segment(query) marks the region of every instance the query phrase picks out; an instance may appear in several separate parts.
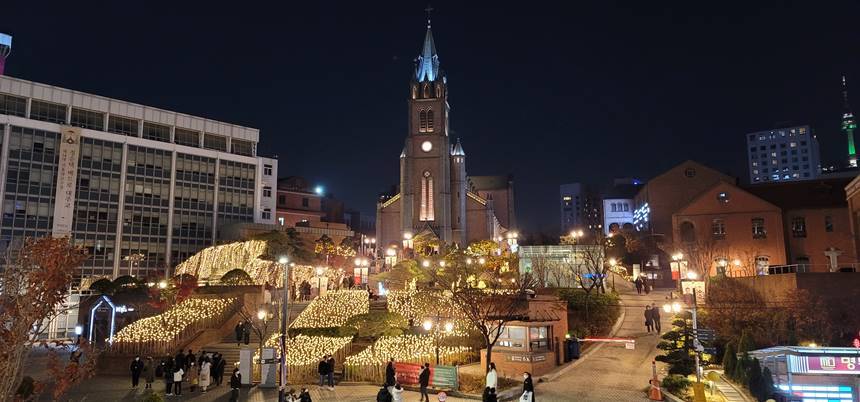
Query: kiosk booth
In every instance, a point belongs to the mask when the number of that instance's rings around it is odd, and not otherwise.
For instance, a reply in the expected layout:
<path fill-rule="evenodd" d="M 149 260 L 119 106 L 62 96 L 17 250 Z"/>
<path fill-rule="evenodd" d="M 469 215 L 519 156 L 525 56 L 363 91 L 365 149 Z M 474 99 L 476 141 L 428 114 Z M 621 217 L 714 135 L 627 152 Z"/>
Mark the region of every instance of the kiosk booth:
<path fill-rule="evenodd" d="M 750 352 L 750 356 L 759 360 L 762 367 L 768 367 L 772 374 L 775 389 L 785 402 L 856 402 L 860 401 L 860 349 L 841 347 L 821 347 L 777 346 Z"/>

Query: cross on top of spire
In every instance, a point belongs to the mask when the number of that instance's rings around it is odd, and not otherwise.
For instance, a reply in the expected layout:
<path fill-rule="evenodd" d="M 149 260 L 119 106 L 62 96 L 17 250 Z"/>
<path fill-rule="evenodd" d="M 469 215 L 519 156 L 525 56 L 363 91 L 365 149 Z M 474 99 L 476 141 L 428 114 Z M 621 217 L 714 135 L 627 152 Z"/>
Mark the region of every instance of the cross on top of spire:
<path fill-rule="evenodd" d="M 429 5 L 423 10 L 426 12 L 427 16 L 427 28 L 429 29 L 431 26 L 431 14 L 434 9 L 431 5 L 427 4 Z"/>
<path fill-rule="evenodd" d="M 429 81 L 435 81 L 439 75 L 439 62 L 432 34 L 430 14 L 434 9 L 429 5 L 425 10 L 427 13 L 427 29 L 421 52 L 416 61 L 417 63 L 416 68 L 415 77 L 418 82 Z"/>

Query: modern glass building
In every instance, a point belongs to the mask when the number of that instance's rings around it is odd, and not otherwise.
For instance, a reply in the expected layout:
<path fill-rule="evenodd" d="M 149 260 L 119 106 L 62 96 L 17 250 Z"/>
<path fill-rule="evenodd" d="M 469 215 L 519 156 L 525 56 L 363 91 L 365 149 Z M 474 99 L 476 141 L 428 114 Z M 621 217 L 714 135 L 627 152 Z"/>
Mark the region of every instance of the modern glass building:
<path fill-rule="evenodd" d="M 0 252 L 14 250 L 25 237 L 47 236 L 69 236 L 87 249 L 90 255 L 81 273 L 83 279 L 132 275 L 166 274 L 170 268 L 199 250 L 215 243 L 220 229 L 230 224 L 247 222 L 275 224 L 277 160 L 256 155 L 259 130 L 79 92 L 0 75 L 0 198 L 2 202 L 2 221 L 0 225 Z"/>

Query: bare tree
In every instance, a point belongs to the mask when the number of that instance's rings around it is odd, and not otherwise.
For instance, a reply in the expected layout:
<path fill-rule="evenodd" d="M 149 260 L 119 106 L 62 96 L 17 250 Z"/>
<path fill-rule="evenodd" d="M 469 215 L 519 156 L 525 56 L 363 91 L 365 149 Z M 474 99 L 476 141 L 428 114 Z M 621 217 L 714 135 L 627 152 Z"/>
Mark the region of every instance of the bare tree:
<path fill-rule="evenodd" d="M 680 242 L 675 245 L 675 252 L 681 252 L 683 255 L 683 260 L 687 262 L 687 270 L 696 273 L 705 283 L 706 288 L 709 284 L 713 268 L 719 260 L 727 259 L 727 248 L 719 241 L 710 236 L 704 237 Z M 724 263 L 729 264 L 728 259 Z"/>
<path fill-rule="evenodd" d="M 592 293 L 595 289 L 599 292 L 605 293 L 604 281 L 609 270 L 609 266 L 606 262 L 604 252 L 605 238 L 601 235 L 595 235 L 575 246 L 574 253 L 574 258 L 571 265 L 571 272 L 580 288 L 585 292 L 585 319 L 587 324 L 589 320 L 589 306 Z"/>
<path fill-rule="evenodd" d="M 87 258 L 84 250 L 71 244 L 68 238 L 43 237 L 36 239 L 26 239 L 14 259 L 7 257 L 5 268 L 0 275 L 0 335 L 0 402 L 12 400 L 16 386 L 20 382 L 23 362 L 49 323 L 58 315 L 62 313 L 62 307 L 66 301 L 73 277 L 81 263 Z"/>

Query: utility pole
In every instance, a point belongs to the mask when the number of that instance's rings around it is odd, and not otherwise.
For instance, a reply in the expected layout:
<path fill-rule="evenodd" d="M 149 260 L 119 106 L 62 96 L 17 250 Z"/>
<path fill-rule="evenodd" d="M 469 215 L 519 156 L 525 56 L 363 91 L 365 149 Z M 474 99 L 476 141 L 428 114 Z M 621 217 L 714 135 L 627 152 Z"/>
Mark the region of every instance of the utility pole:
<path fill-rule="evenodd" d="M 692 290 L 693 299 L 692 302 L 692 308 L 691 312 L 692 314 L 693 336 L 693 343 L 695 351 L 695 366 L 697 382 L 701 383 L 701 378 L 700 363 L 699 354 L 703 349 L 699 341 L 698 336 L 697 313 L 697 301 L 696 290 L 694 287 Z"/>
<path fill-rule="evenodd" d="M 279 261 L 283 268 L 284 274 L 283 287 L 284 285 L 283 298 L 281 305 L 281 324 L 280 347 L 280 380 L 278 398 L 278 402 L 286 402 L 285 388 L 287 384 L 287 368 L 285 358 L 286 354 L 285 350 L 286 346 L 287 327 L 288 323 L 287 315 L 289 310 L 289 290 L 288 259 L 280 256 Z"/>

